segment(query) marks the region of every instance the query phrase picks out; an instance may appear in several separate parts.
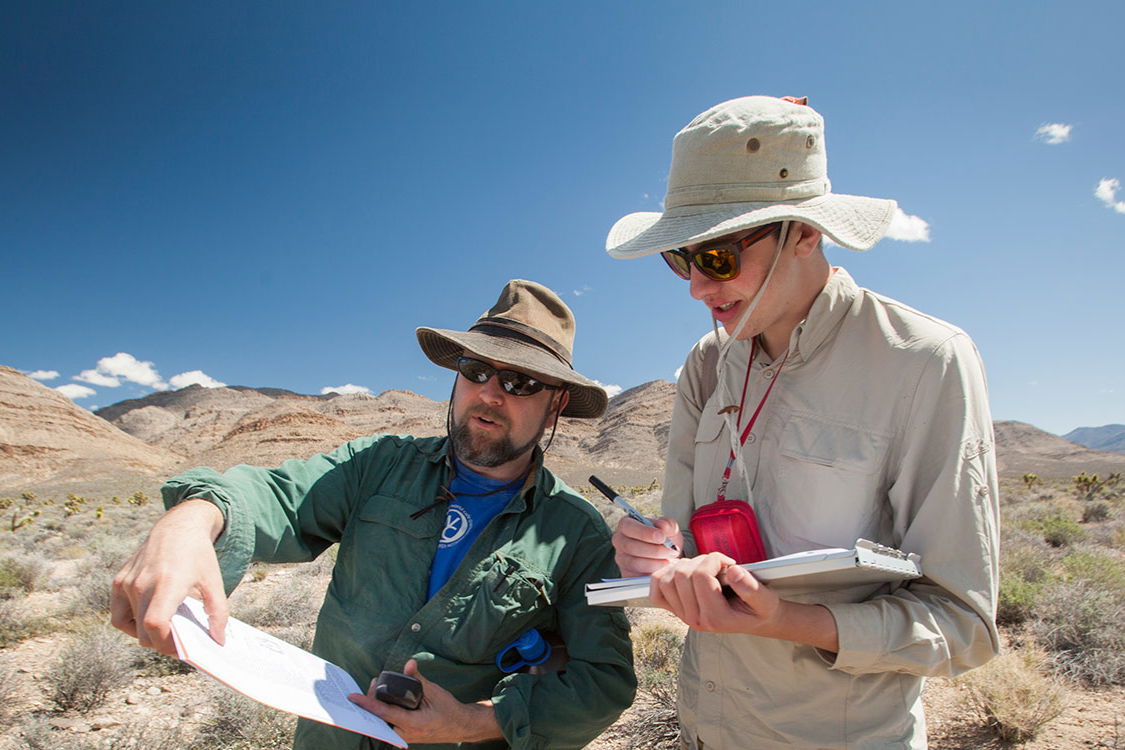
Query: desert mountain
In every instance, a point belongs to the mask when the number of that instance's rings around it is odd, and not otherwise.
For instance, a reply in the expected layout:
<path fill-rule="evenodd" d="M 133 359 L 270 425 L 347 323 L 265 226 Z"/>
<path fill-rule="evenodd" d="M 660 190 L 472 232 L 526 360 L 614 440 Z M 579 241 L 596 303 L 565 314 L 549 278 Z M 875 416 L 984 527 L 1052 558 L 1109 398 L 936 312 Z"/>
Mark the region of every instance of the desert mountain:
<path fill-rule="evenodd" d="M 63 483 L 80 480 L 120 480 L 134 476 L 147 477 L 164 474 L 176 467 L 182 459 L 164 448 L 145 443 L 76 405 L 70 399 L 11 368 L 0 366 L 0 488 L 25 486 L 47 482 Z"/>
<path fill-rule="evenodd" d="M 1125 456 L 1113 452 L 1093 450 L 1027 424 L 1015 421 L 994 422 L 1000 473 L 1004 475 L 1015 476 L 1029 472 L 1052 477 L 1068 477 L 1081 472 L 1105 474 L 1116 471 L 1125 471 Z"/>
<path fill-rule="evenodd" d="M 137 477 L 147 478 L 150 487 L 180 468 L 203 464 L 222 470 L 239 463 L 275 465 L 288 458 L 327 451 L 355 437 L 378 432 L 424 436 L 444 433 L 447 402 L 436 402 L 408 391 L 392 390 L 373 397 L 365 394 L 312 396 L 274 388 L 225 387 L 210 389 L 194 386 L 120 402 L 90 414 L 55 391 L 11 369 L 0 366 L 0 492 L 8 492 L 83 483 L 89 492 L 120 492 Z M 562 419 L 549 451 L 549 465 L 570 484 L 586 484 L 590 472 L 613 484 L 636 487 L 662 475 L 675 386 L 667 381 L 652 381 L 611 398 L 607 413 L 598 420 Z M 1125 470 L 1125 455 L 1089 449 L 1021 422 L 997 422 L 995 428 L 1001 473 L 1013 477 L 1029 471 L 1045 476 L 1069 477 L 1081 471 L 1103 473 Z"/>
<path fill-rule="evenodd" d="M 178 391 L 157 393 L 106 407 L 95 413 L 123 431 L 151 444 L 167 448 L 185 457 L 188 465 L 208 465 L 220 470 L 239 463 L 274 465 L 289 457 L 302 457 L 329 450 L 350 439 L 376 432 L 424 436 L 444 434 L 447 402 L 436 402 L 408 391 L 390 390 L 376 396 L 362 394 L 318 396 L 304 396 L 287 391 L 240 387 L 206 388 L 191 386 Z M 596 471 L 607 481 L 629 484 L 646 484 L 661 473 L 675 386 L 663 381 L 653 381 L 612 398 L 607 414 L 600 420 L 562 419 L 550 446 L 550 465 L 569 483 L 585 483 L 590 473 Z"/>
<path fill-rule="evenodd" d="M 1125 425 L 1119 424 L 1112 424 L 1099 427 L 1079 427 L 1063 436 L 1067 440 L 1081 444 L 1092 449 L 1125 453 Z"/>

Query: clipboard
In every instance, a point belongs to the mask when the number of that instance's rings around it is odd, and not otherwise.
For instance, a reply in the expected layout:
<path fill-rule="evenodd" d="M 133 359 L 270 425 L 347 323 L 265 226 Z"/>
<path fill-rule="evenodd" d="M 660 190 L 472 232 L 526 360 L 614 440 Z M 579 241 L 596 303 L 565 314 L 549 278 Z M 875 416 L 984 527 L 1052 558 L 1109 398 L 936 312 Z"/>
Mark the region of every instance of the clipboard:
<path fill-rule="evenodd" d="M 740 566 L 752 573 L 761 581 L 773 584 L 777 587 L 812 587 L 831 588 L 914 579 L 923 576 L 920 555 L 903 551 L 858 538 L 853 549 L 827 548 L 804 551 Z M 648 576 L 612 579 L 586 584 L 585 590 L 588 604 L 598 606 L 653 606 L 648 597 L 650 580 Z"/>

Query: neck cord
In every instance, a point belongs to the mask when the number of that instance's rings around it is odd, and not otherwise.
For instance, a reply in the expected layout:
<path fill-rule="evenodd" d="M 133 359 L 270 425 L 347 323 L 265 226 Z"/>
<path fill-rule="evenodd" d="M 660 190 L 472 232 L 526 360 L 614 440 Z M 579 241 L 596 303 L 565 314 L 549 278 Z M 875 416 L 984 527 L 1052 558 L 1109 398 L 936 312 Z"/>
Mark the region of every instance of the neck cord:
<path fill-rule="evenodd" d="M 787 351 L 775 374 L 756 408 L 739 437 L 739 452 L 745 443 L 775 384 L 788 357 Z M 758 346 L 758 340 L 754 340 L 747 366 L 746 375 L 739 406 L 737 425 L 741 425 L 745 400 L 749 377 Z M 732 467 L 736 460 L 735 450 L 731 450 L 717 494 L 717 501 L 721 502 L 726 500 L 725 494 L 731 475 Z"/>
<path fill-rule="evenodd" d="M 734 332 L 721 346 L 716 365 L 717 386 L 720 403 L 733 403 L 733 395 L 723 375 L 731 348 L 746 325 L 762 298 L 776 268 L 786 241 L 791 222 L 787 220 L 782 222 L 773 259 L 768 272 L 759 289 L 749 303 Z M 747 503 L 753 505 L 753 494 L 749 474 L 746 468 L 739 440 L 740 416 L 737 421 L 732 415 L 735 409 L 725 407 L 722 412 L 727 425 L 731 452 L 735 457 L 735 463 L 744 481 Z M 716 340 L 720 340 L 717 322 L 713 316 L 712 320 L 716 336 Z M 752 351 L 748 367 L 752 364 L 755 352 Z"/>

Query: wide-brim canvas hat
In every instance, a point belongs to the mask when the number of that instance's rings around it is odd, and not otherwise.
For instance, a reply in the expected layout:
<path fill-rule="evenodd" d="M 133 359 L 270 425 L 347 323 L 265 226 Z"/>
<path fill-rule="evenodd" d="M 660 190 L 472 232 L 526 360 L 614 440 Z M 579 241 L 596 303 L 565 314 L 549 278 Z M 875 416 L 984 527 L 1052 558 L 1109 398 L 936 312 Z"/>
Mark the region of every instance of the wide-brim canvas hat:
<path fill-rule="evenodd" d="M 601 416 L 607 408 L 608 398 L 606 391 L 594 381 L 578 373 L 571 364 L 576 321 L 570 309 L 553 291 L 538 283 L 516 279 L 505 285 L 495 305 L 484 313 L 467 332 L 421 327 L 415 329 L 419 344 L 429 359 L 439 366 L 455 370 L 457 359 L 462 356 L 471 356 L 509 365 L 539 376 L 561 381 L 568 386 L 569 400 L 561 416 L 584 418 Z"/>
<path fill-rule="evenodd" d="M 696 117 L 676 135 L 663 212 L 639 212 L 626 215 L 612 227 L 606 241 L 606 251 L 615 258 L 633 258 L 698 243 L 773 222 L 795 220 L 813 226 L 841 246 L 855 250 L 868 250 L 884 235 L 895 214 L 896 201 L 832 193 L 827 171 L 823 118 L 802 99 L 749 96 L 721 103 Z"/>

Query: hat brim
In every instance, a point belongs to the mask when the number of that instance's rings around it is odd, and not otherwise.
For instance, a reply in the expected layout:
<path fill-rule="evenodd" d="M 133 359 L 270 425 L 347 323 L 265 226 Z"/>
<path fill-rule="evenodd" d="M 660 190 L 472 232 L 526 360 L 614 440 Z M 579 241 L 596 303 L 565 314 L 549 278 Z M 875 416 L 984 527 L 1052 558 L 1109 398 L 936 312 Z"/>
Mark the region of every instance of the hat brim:
<path fill-rule="evenodd" d="M 501 337 L 473 331 L 460 331 L 419 327 L 416 334 L 420 347 L 430 360 L 441 367 L 456 370 L 456 361 L 460 356 L 468 355 L 514 366 L 544 378 L 561 381 L 568 386 L 569 400 L 561 415 L 566 417 L 585 418 L 600 417 L 606 410 L 609 398 L 605 390 L 595 382 L 581 375 L 546 350 L 518 339 Z"/>
<path fill-rule="evenodd" d="M 786 220 L 793 220 L 811 225 L 841 246 L 854 250 L 867 250 L 886 234 L 898 204 L 893 200 L 830 193 L 805 200 L 790 202 L 742 203 L 681 206 L 663 212 L 638 212 L 623 217 L 611 228 L 606 241 L 606 250 L 610 256 L 623 259 L 639 257 L 702 242 L 755 226 Z"/>

